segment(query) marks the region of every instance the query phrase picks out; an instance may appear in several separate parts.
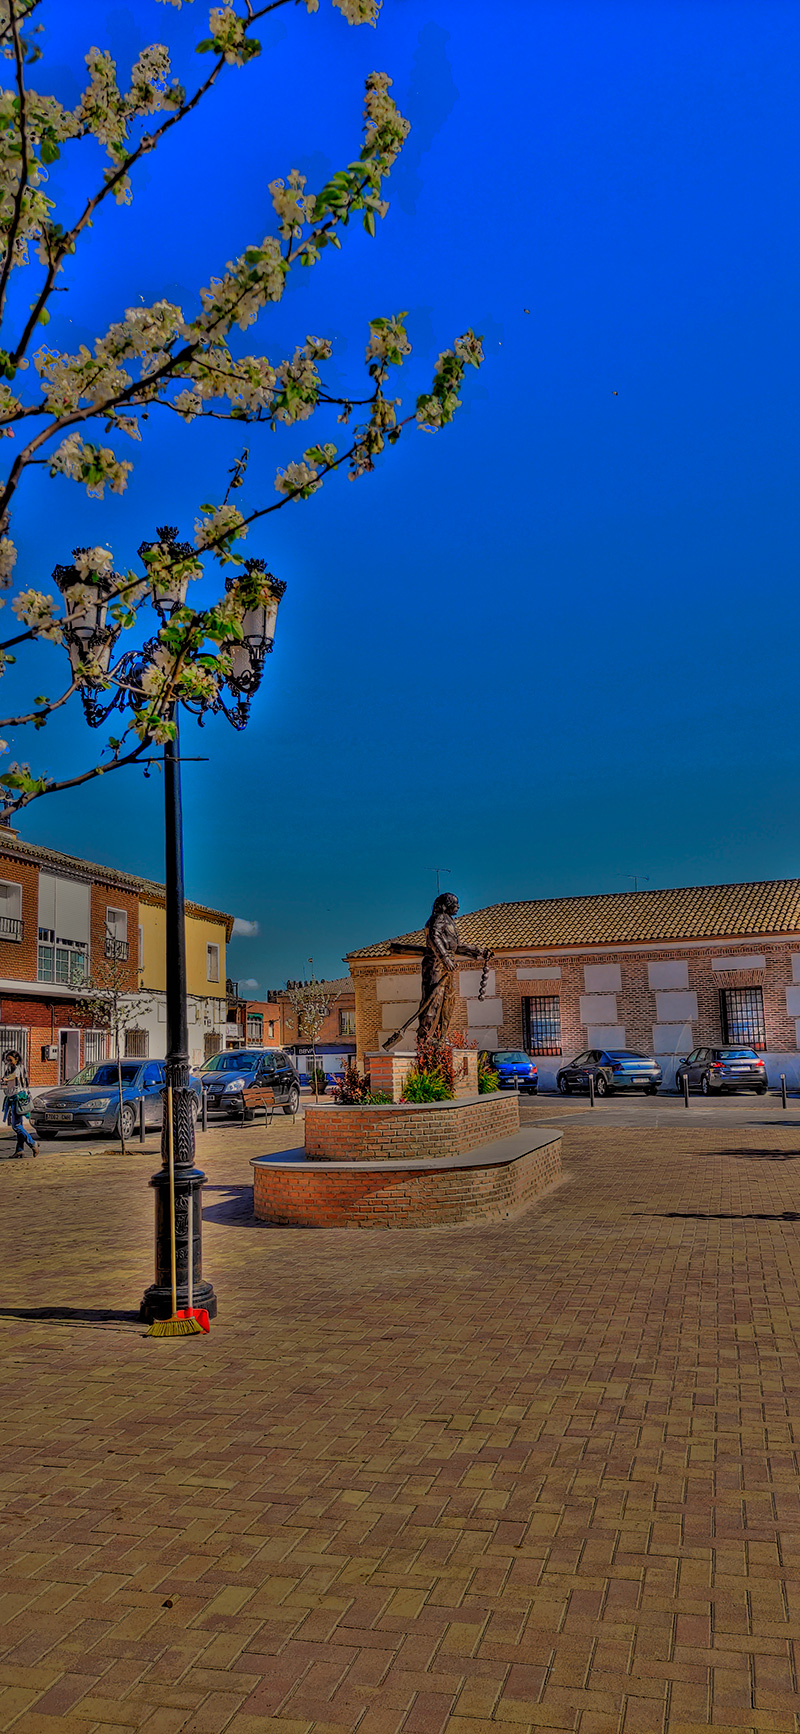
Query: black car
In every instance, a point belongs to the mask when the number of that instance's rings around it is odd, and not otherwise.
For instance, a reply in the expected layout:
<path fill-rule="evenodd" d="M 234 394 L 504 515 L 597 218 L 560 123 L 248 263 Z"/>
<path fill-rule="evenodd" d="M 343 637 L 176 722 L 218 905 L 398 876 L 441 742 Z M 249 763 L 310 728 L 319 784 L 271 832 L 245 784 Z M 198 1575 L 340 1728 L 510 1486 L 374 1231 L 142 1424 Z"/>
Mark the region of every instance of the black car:
<path fill-rule="evenodd" d="M 200 1081 L 206 1093 L 208 1111 L 221 1111 L 238 1119 L 251 1117 L 253 1111 L 248 1108 L 245 1092 L 255 1086 L 273 1090 L 276 1107 L 282 1107 L 285 1114 L 297 1114 L 300 1101 L 300 1084 L 298 1075 L 290 1059 L 282 1050 L 243 1048 L 214 1055 L 202 1068 Z"/>
<path fill-rule="evenodd" d="M 588 1090 L 590 1076 L 594 1081 L 594 1093 L 601 1098 L 618 1090 L 636 1089 L 655 1096 L 662 1082 L 662 1070 L 655 1059 L 627 1050 L 609 1051 L 593 1049 L 584 1052 L 558 1071 L 556 1081 L 558 1090 L 565 1095 L 575 1090 Z"/>
<path fill-rule="evenodd" d="M 753 1089 L 759 1094 L 766 1093 L 768 1086 L 766 1065 L 753 1048 L 741 1046 L 727 1045 L 718 1047 L 702 1047 L 696 1049 L 680 1062 L 676 1074 L 676 1087 L 682 1091 L 684 1078 L 688 1078 L 689 1088 L 698 1087 L 705 1096 L 740 1089 Z"/>

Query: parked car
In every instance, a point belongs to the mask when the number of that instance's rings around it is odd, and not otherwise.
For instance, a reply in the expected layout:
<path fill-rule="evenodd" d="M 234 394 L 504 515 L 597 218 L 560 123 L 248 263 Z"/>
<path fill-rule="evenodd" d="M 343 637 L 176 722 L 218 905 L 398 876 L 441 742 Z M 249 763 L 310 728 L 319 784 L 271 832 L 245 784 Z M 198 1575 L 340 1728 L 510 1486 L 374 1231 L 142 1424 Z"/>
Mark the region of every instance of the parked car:
<path fill-rule="evenodd" d="M 753 1089 L 759 1094 L 767 1093 L 768 1083 L 765 1063 L 752 1048 L 731 1045 L 711 1048 L 705 1047 L 696 1049 L 680 1062 L 676 1072 L 676 1086 L 682 1091 L 684 1077 L 688 1077 L 689 1088 L 698 1087 L 704 1095 L 740 1089 Z"/>
<path fill-rule="evenodd" d="M 275 1103 L 287 1114 L 296 1114 L 300 1100 L 300 1085 L 298 1075 L 289 1057 L 282 1050 L 245 1048 L 217 1054 L 204 1064 L 200 1074 L 201 1087 L 206 1091 L 208 1111 L 223 1111 L 230 1117 L 251 1118 L 255 1097 L 248 1104 L 247 1091 L 260 1092 L 270 1088 L 274 1093 Z"/>
<path fill-rule="evenodd" d="M 600 1098 L 620 1090 L 636 1089 L 655 1096 L 662 1082 L 662 1071 L 656 1060 L 629 1050 L 592 1050 L 585 1051 L 559 1070 L 556 1079 L 558 1090 L 565 1095 L 575 1090 L 588 1090 L 590 1076 L 594 1079 L 594 1093 Z"/>
<path fill-rule="evenodd" d="M 538 1090 L 538 1070 L 528 1054 L 520 1050 L 485 1051 L 480 1058 L 497 1073 L 499 1089 L 517 1089 L 521 1092 L 536 1094 Z"/>
<path fill-rule="evenodd" d="M 121 1066 L 123 1103 L 120 1115 L 118 1070 L 116 1060 L 89 1063 L 66 1084 L 47 1090 L 36 1096 L 31 1105 L 30 1116 L 39 1136 L 54 1137 L 61 1130 L 78 1130 L 119 1135 L 121 1129 L 127 1139 L 132 1136 L 138 1123 L 140 1101 L 144 1099 L 146 1128 L 162 1125 L 165 1070 L 164 1062 L 123 1060 Z M 198 1080 L 191 1078 L 192 1114 L 197 1119 L 201 1097 Z"/>

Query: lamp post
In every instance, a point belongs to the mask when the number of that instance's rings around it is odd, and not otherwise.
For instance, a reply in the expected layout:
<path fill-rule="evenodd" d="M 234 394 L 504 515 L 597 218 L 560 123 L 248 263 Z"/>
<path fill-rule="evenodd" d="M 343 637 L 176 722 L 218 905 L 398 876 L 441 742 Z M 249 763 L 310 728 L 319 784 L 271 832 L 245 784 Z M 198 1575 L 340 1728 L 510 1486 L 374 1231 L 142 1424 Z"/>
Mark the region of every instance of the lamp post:
<path fill-rule="evenodd" d="M 220 710 L 237 731 L 248 725 L 251 702 L 261 683 L 266 655 L 272 652 L 278 608 L 286 586 L 272 577 L 262 560 L 246 560 L 248 594 L 237 621 L 240 632 L 219 645 L 230 661 L 227 676 L 208 700 L 169 698 L 164 713 L 175 729 L 163 748 L 164 775 L 167 1035 L 166 1088 L 172 1091 L 178 1309 L 188 1304 L 189 1256 L 192 1260 L 193 1304 L 215 1317 L 218 1303 L 211 1283 L 203 1275 L 201 1190 L 206 1177 L 195 1164 L 194 1096 L 189 1083 L 184 874 L 179 733 L 180 704 L 199 716 Z M 52 576 L 65 596 L 64 638 L 73 673 L 78 676 L 86 720 L 96 728 L 127 701 L 135 708 L 145 695 L 142 683 L 161 645 L 158 636 L 111 667 L 111 658 L 121 625 L 107 622 L 107 599 L 120 585 L 115 573 L 94 575 L 90 600 L 86 599 L 86 582 L 75 567 L 57 566 Z M 142 1296 L 140 1315 L 149 1322 L 172 1314 L 168 1117 L 165 1110 L 162 1125 L 162 1166 L 150 1181 L 155 1191 L 156 1219 L 155 1279 Z M 146 566 L 158 555 L 158 575 L 151 584 L 151 599 L 163 628 L 184 605 L 188 581 L 187 565 L 196 557 L 192 545 L 178 542 L 175 527 L 161 526 L 155 543 L 143 543 L 138 551 Z M 118 685 L 111 701 L 101 702 L 109 683 Z M 228 577 L 225 588 L 229 595 L 243 581 Z M 221 694 L 226 683 L 234 698 L 230 709 Z M 75 559 L 88 550 L 75 549 Z"/>

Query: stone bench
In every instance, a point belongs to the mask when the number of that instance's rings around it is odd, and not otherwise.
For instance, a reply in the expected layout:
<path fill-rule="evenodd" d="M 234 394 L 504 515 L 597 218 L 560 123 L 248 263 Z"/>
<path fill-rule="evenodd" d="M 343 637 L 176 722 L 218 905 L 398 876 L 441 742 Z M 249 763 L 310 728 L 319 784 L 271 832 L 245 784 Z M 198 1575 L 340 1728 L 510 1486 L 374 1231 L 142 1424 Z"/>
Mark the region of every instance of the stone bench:
<path fill-rule="evenodd" d="M 391 1229 L 446 1226 L 504 1220 L 519 1213 L 561 1178 L 561 1130 L 541 1126 L 518 1132 L 462 1154 L 430 1160 L 413 1159 L 366 1161 L 310 1161 L 299 1151 L 250 1159 L 254 1170 L 254 1213 L 260 1220 L 284 1226 Z"/>

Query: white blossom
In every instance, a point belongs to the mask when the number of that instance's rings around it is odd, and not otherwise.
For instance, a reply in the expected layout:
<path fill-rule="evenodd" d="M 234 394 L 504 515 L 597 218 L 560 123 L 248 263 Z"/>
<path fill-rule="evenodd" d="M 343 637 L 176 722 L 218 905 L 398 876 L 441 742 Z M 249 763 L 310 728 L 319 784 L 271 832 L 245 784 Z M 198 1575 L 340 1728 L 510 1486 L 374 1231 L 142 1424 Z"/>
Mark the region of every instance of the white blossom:
<path fill-rule="evenodd" d="M 294 496 L 307 499 L 310 494 L 322 485 L 315 467 L 304 462 L 290 462 L 283 471 L 279 470 L 276 475 L 275 490 L 287 497 Z"/>
<path fill-rule="evenodd" d="M 220 506 L 212 511 L 209 516 L 195 521 L 195 545 L 198 549 L 213 548 L 220 558 L 224 558 L 226 544 L 247 534 L 247 527 L 239 510 L 231 502 Z"/>
<path fill-rule="evenodd" d="M 74 555 L 73 560 L 74 566 L 81 578 L 86 579 L 91 574 L 100 576 L 107 576 L 112 569 L 113 559 L 111 552 L 105 548 L 99 546 L 86 549 Z"/>
<path fill-rule="evenodd" d="M 0 540 L 0 588 L 8 588 L 12 580 L 12 572 L 17 559 L 17 550 L 12 540 L 4 536 Z"/>
<path fill-rule="evenodd" d="M 355 25 L 363 23 L 377 24 L 378 15 L 381 8 L 382 0 L 333 0 L 334 5 L 339 9 L 350 24 Z"/>

